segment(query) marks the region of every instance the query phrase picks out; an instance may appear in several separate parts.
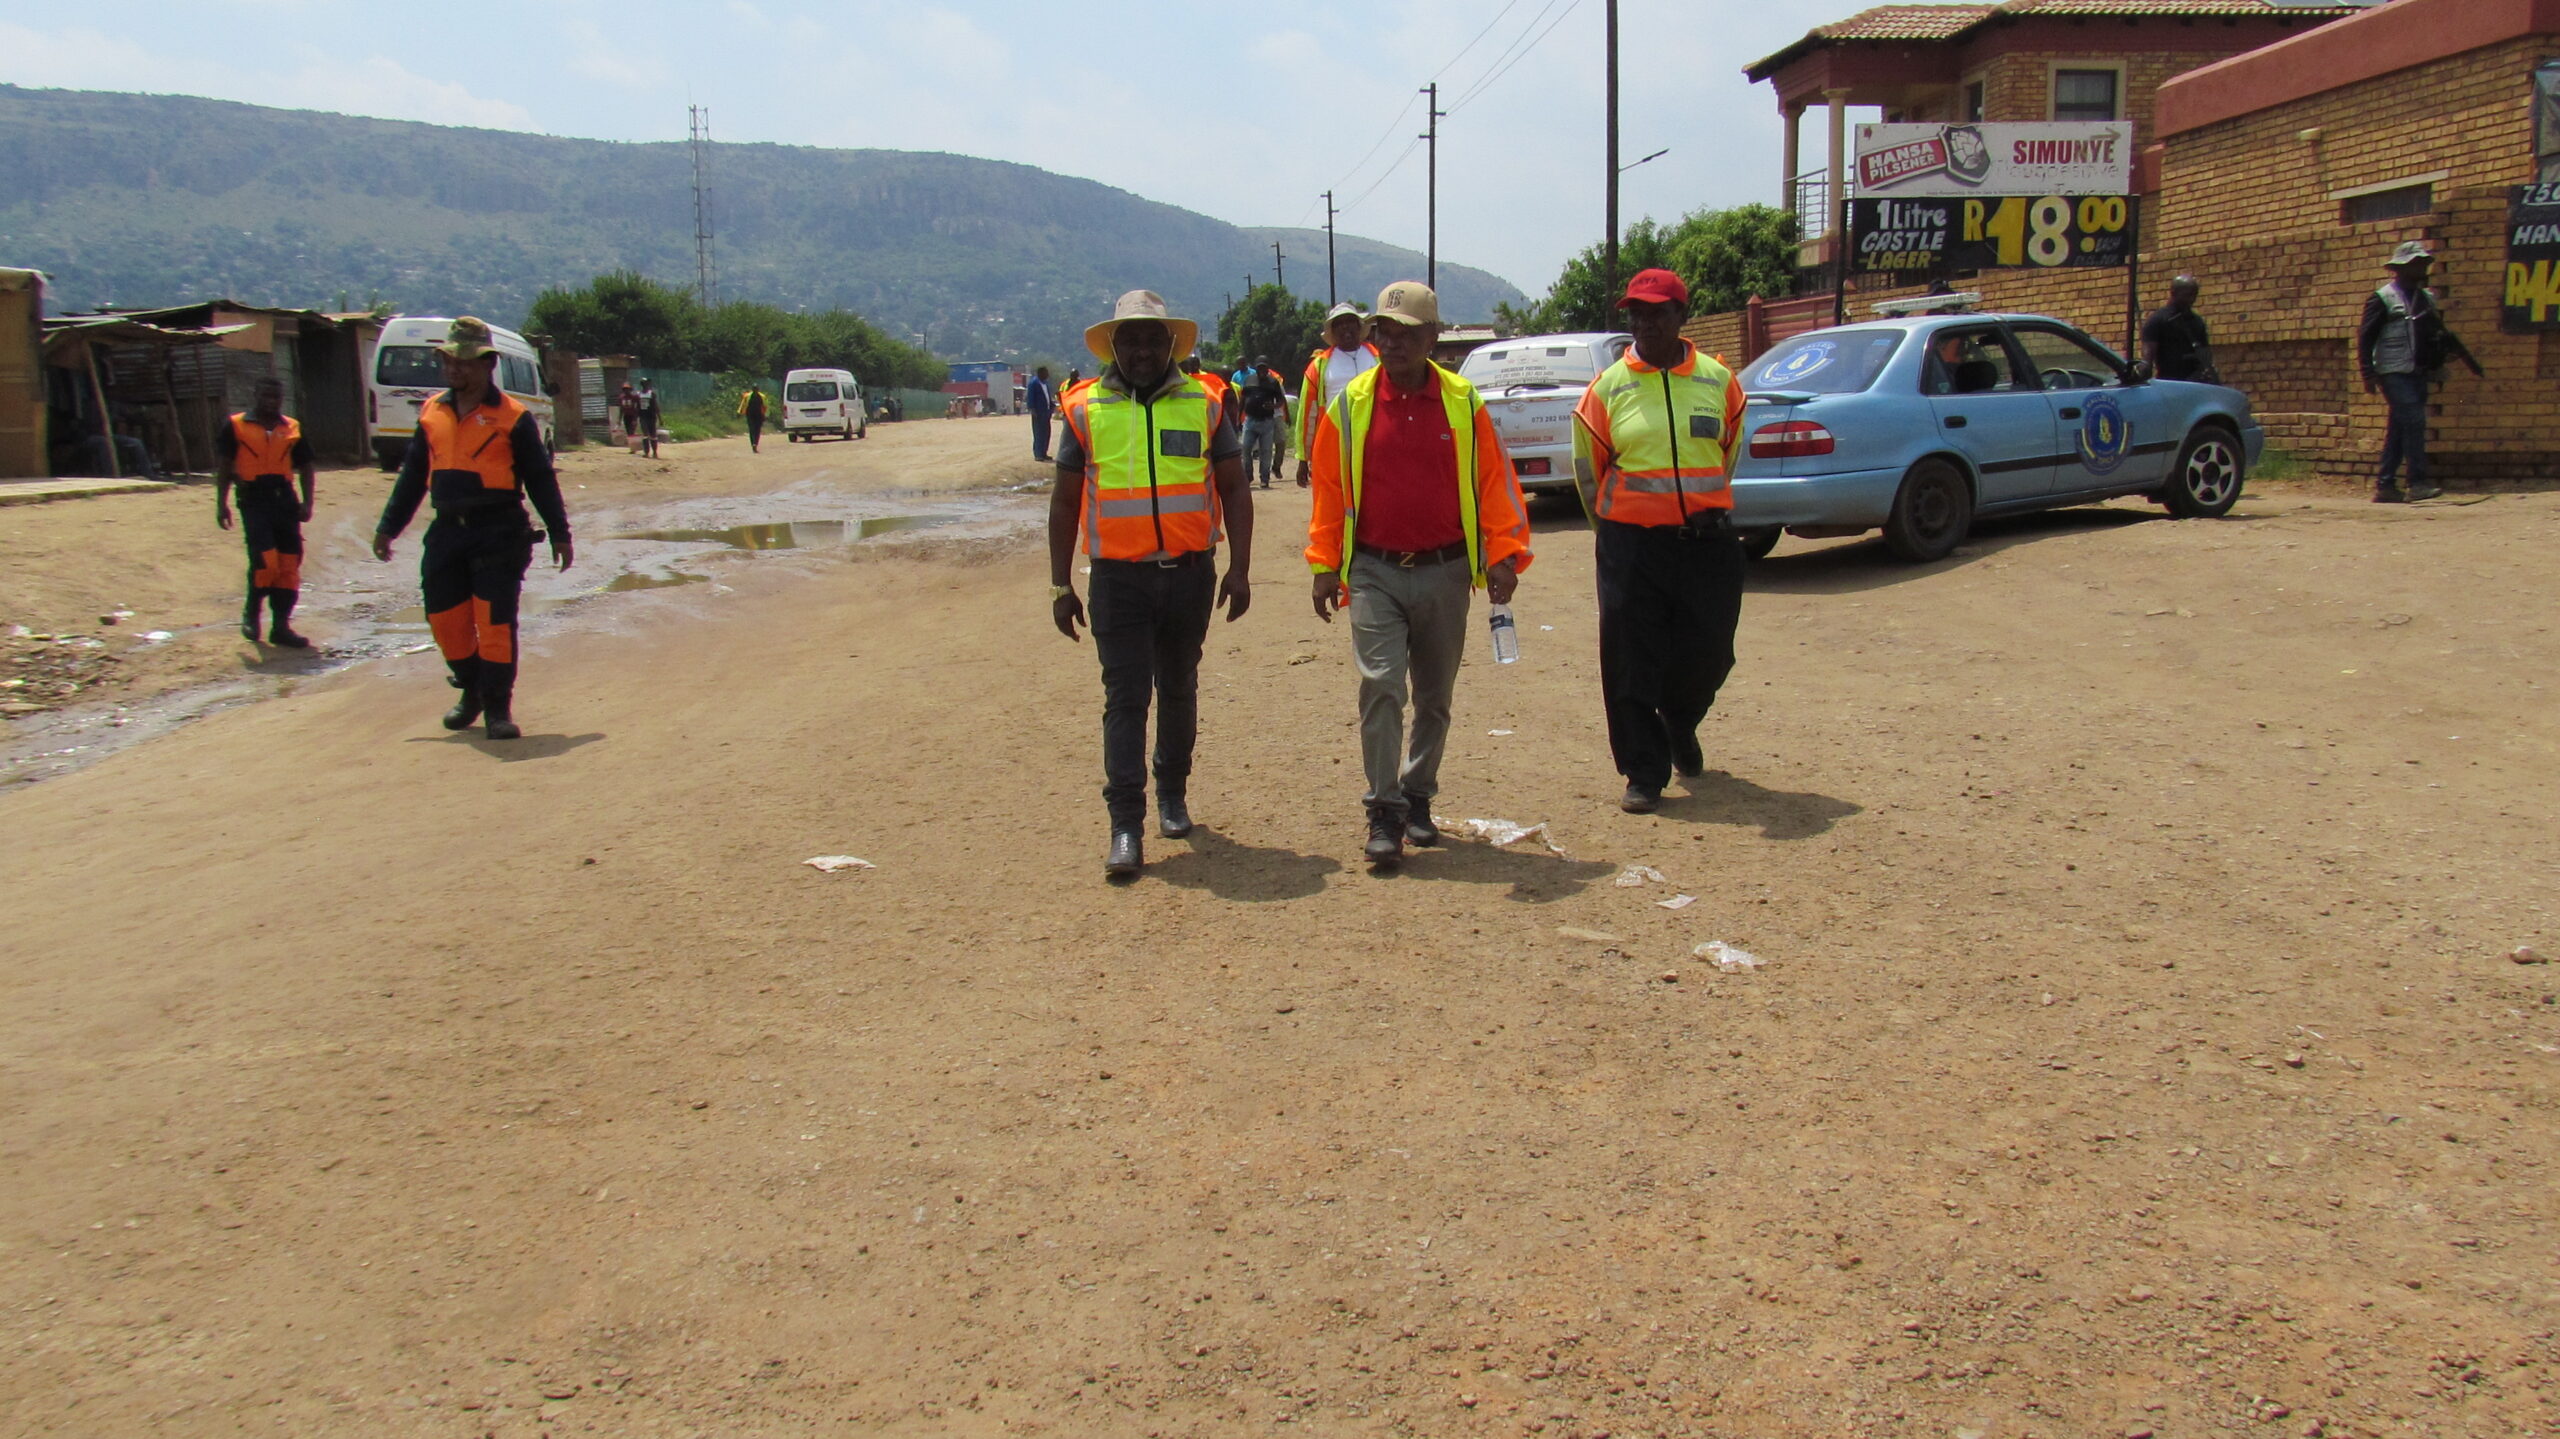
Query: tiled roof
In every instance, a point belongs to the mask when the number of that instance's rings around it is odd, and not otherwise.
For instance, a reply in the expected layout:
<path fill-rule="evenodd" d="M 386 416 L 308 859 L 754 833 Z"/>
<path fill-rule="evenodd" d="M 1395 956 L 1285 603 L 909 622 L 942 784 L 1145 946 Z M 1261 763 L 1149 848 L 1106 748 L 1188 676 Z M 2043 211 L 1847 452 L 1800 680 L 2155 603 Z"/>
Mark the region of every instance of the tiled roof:
<path fill-rule="evenodd" d="M 2377 0 L 2005 0 L 2001 3 L 1943 4 L 1894 4 L 1874 7 L 1809 31 L 1803 38 L 1744 69 L 1752 79 L 1763 79 L 1804 52 L 1836 42 L 1930 42 L 1954 40 L 1996 17 L 2027 16 L 2139 18 L 2144 17 L 2306 17 L 2335 18 L 2381 2 Z"/>

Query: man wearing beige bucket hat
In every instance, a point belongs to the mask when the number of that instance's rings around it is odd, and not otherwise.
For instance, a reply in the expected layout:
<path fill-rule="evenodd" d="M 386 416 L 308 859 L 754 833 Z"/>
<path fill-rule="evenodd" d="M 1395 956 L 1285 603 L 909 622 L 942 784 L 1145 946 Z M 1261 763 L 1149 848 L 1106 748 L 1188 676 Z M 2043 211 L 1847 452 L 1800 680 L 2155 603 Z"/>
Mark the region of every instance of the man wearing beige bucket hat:
<path fill-rule="evenodd" d="M 2477 361 L 2443 321 L 2440 301 L 2427 286 L 2434 254 L 2422 240 L 2403 241 L 2382 263 L 2393 277 L 2368 297 L 2358 326 L 2357 351 L 2365 391 L 2383 395 L 2388 415 L 2373 499 L 2378 504 L 2430 499 L 2442 492 L 2430 482 L 2426 445 L 2431 391 L 2440 384 L 2447 360 L 2458 357 L 2476 377 L 2483 373 Z M 2399 475 L 2406 466 L 2408 491 L 2399 489 Z"/>
<path fill-rule="evenodd" d="M 443 718 L 445 729 L 462 731 L 486 715 L 486 737 L 496 741 L 522 737 L 510 710 L 517 669 L 517 616 L 523 578 L 542 532 L 534 529 L 524 508 L 528 498 L 547 529 L 550 552 L 560 570 L 574 559 L 569 525 L 551 458 L 532 413 L 494 383 L 498 356 L 487 323 L 468 315 L 453 320 L 447 339 L 439 345 L 449 389 L 420 406 L 417 428 L 372 540 L 376 559 L 390 562 L 392 543 L 428 499 L 435 513 L 424 537 L 421 562 L 422 601 L 430 628 L 461 698 Z"/>
<path fill-rule="evenodd" d="M 1086 330 L 1087 348 L 1105 365 L 1098 378 L 1066 393 L 1048 526 L 1053 622 L 1072 641 L 1089 622 L 1103 673 L 1104 798 L 1111 828 L 1105 871 L 1114 881 L 1133 879 L 1143 865 L 1142 830 L 1148 772 L 1146 729 L 1151 699 L 1157 714 L 1152 767 L 1162 837 L 1181 839 L 1194 829 L 1186 802 L 1197 732 L 1198 668 L 1212 610 L 1223 602 L 1231 623 L 1249 608 L 1253 513 L 1238 437 L 1216 396 L 1176 364 L 1197 345 L 1197 323 L 1172 315 L 1160 294 L 1138 289 L 1120 296 L 1109 319 Z M 1072 586 L 1079 534 L 1089 565 L 1090 612 Z M 1215 549 L 1223 533 L 1230 542 L 1229 568 L 1222 581 L 1214 576 Z"/>

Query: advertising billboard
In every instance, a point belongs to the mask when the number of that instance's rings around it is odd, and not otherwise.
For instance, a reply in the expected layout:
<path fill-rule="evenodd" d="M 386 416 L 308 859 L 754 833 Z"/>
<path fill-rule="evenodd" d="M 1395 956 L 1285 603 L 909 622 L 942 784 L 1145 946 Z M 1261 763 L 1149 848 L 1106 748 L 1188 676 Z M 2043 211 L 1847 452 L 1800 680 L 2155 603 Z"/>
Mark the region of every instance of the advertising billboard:
<path fill-rule="evenodd" d="M 1857 198 L 1851 203 L 1852 271 L 1928 277 L 1949 272 L 2013 268 L 2121 266 L 2130 262 L 2137 230 L 2138 201 L 2126 195 L 2049 195 L 2037 197 L 2016 196 L 1928 197 L 1907 199 Z"/>
<path fill-rule="evenodd" d="M 2014 123 L 1868 123 L 1855 127 L 1854 193 L 1863 197 L 2125 195 L 2131 188 L 2134 146 L 2130 121 Z"/>
<path fill-rule="evenodd" d="M 2511 188 L 2509 192 L 2504 281 L 2501 300 L 2502 329 L 2511 334 L 2560 328 L 2560 181 Z"/>

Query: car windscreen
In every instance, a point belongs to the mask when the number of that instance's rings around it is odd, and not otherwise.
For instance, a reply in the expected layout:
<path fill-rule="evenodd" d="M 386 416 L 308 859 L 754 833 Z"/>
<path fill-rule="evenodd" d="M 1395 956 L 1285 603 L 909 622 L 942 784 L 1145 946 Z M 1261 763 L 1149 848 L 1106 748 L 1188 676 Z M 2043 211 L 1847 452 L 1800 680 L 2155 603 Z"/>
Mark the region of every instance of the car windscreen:
<path fill-rule="evenodd" d="M 1586 386 L 1599 371 L 1593 347 L 1583 342 L 1547 343 L 1514 341 L 1499 343 L 1472 351 L 1461 364 L 1460 374 L 1481 390 L 1496 393 L 1520 387 Z"/>
<path fill-rule="evenodd" d="M 786 390 L 786 400 L 796 402 L 814 402 L 831 401 L 839 398 L 838 385 L 832 381 L 802 381 L 789 384 Z"/>
<path fill-rule="evenodd" d="M 1826 394 L 1854 393 L 1867 389 L 1902 343 L 1905 332 L 1899 329 L 1849 329 L 1819 331 L 1782 342 L 1744 373 L 1745 391 L 1793 391 Z"/>
<path fill-rule="evenodd" d="M 441 356 L 432 348 L 425 346 L 383 346 L 377 350 L 376 382 L 385 386 L 406 387 L 442 387 L 445 377 Z"/>

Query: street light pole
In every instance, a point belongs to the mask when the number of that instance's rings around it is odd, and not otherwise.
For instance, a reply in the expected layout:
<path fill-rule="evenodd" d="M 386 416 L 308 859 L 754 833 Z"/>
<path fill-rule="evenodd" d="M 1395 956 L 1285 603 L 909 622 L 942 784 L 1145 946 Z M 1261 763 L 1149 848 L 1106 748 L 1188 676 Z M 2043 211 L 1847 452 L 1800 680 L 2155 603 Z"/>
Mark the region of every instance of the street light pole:
<path fill-rule="evenodd" d="M 1326 207 L 1326 228 L 1328 272 L 1328 306 L 1338 303 L 1335 257 L 1335 218 L 1337 211 L 1333 201 L 1333 192 L 1329 189 L 1323 196 Z"/>
<path fill-rule="evenodd" d="M 1619 155 L 1618 14 L 1617 0 L 1605 0 L 1605 141 L 1607 176 L 1606 180 L 1603 303 L 1615 298 L 1617 287 L 1619 221 L 1618 216 Z"/>
<path fill-rule="evenodd" d="M 1446 114 L 1437 109 L 1437 83 L 1425 86 L 1423 92 L 1428 98 L 1427 104 L 1428 130 L 1421 138 L 1427 141 L 1427 270 L 1426 285 L 1436 291 L 1436 158 L 1437 120 Z"/>

